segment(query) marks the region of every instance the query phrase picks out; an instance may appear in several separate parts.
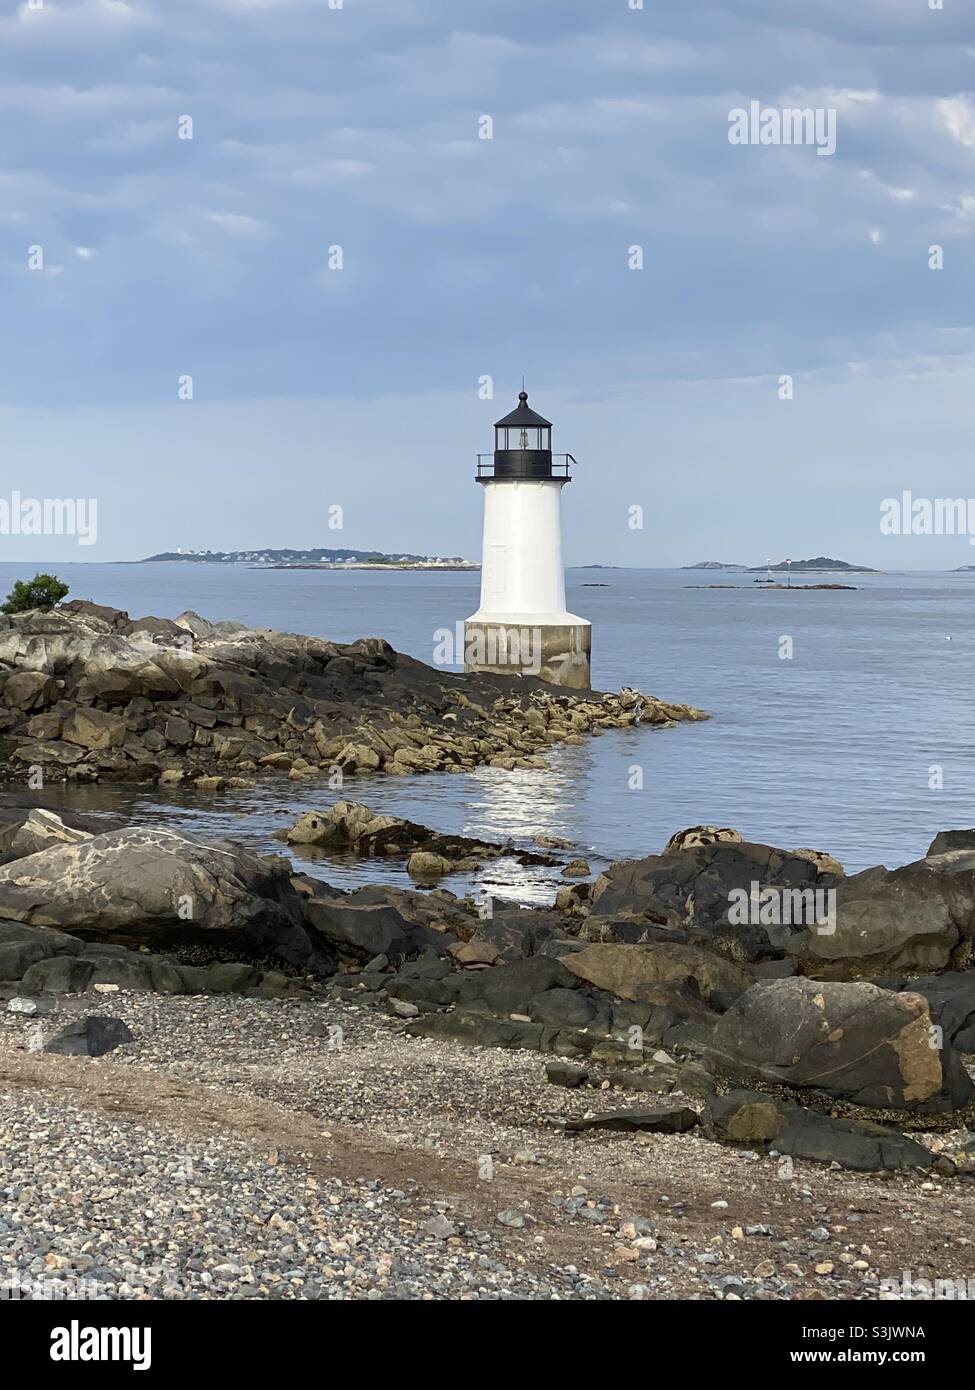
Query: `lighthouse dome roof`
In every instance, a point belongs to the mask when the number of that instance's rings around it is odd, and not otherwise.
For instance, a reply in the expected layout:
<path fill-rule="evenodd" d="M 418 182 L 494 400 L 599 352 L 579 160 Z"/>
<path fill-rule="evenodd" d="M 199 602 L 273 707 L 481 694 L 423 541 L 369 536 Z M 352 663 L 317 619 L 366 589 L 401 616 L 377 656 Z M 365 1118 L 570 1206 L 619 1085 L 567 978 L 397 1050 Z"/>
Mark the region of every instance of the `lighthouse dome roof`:
<path fill-rule="evenodd" d="M 529 394 L 523 390 L 519 395 L 519 404 L 515 410 L 496 422 L 495 428 L 508 427 L 552 427 L 552 423 L 530 408 L 527 403 Z"/>

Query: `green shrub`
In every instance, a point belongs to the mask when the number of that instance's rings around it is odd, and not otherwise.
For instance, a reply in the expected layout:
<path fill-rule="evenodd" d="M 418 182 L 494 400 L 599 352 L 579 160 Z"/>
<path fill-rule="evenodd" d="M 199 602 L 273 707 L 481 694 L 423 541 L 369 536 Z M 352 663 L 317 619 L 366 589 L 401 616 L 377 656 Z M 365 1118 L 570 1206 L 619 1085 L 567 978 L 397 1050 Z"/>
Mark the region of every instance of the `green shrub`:
<path fill-rule="evenodd" d="M 7 614 L 14 614 L 36 609 L 49 610 L 67 596 L 70 587 L 53 575 L 39 573 L 30 581 L 17 581 L 0 610 Z"/>

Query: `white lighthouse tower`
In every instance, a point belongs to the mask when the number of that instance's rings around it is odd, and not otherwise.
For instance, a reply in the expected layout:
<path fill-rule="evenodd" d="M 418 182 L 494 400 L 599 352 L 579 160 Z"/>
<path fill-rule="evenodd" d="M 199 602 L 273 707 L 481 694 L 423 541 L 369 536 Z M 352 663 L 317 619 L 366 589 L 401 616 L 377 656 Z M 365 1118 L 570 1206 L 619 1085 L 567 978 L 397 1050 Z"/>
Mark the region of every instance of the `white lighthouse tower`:
<path fill-rule="evenodd" d="M 527 392 L 521 391 L 517 408 L 495 424 L 495 453 L 478 456 L 477 480 L 484 488 L 484 518 L 480 607 L 465 623 L 465 670 L 534 675 L 554 684 L 586 689 L 590 688 L 591 623 L 566 610 L 560 512 L 562 488 L 571 481 L 570 466 L 576 462 L 569 454 L 552 457 L 551 423 L 529 408 Z"/>

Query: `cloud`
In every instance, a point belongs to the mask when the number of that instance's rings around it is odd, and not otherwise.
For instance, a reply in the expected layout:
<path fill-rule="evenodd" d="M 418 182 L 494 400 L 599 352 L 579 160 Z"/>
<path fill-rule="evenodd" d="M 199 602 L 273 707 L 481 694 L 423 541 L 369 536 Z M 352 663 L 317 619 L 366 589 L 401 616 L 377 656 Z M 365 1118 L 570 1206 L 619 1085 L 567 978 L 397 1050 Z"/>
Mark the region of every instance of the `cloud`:
<path fill-rule="evenodd" d="M 252 237 L 261 237 L 267 234 L 268 229 L 266 224 L 257 219 L 245 214 L 234 213 L 222 211 L 207 211 L 205 215 L 208 221 L 237 236 Z"/>
<path fill-rule="evenodd" d="M 967 148 L 975 148 L 975 106 L 969 98 L 957 96 L 937 102 L 937 107 L 944 121 L 945 126 L 951 137 Z"/>
<path fill-rule="evenodd" d="M 149 0 L 69 0 L 41 0 L 40 4 L 23 0 L 12 16 L 0 21 L 0 36 L 26 46 L 59 45 L 79 41 L 85 46 L 89 43 L 146 32 L 160 22 Z"/>

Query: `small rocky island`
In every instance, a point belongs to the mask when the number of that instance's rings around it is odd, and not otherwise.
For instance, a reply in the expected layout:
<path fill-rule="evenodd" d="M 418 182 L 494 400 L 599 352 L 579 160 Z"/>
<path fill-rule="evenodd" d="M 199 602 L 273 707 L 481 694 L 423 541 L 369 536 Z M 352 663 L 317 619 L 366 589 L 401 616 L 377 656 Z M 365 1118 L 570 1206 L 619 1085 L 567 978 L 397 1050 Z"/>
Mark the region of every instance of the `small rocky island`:
<path fill-rule="evenodd" d="M 773 564 L 749 567 L 747 573 L 757 574 L 769 571 L 782 574 L 791 573 L 832 573 L 836 572 L 872 574 L 879 573 L 876 570 L 823 556 L 819 556 L 810 559 L 802 560 L 784 560 Z"/>
<path fill-rule="evenodd" d="M 871 574 L 879 571 L 823 556 L 803 560 L 783 560 L 775 563 L 749 567 L 744 565 L 714 561 L 704 561 L 681 567 L 685 571 L 722 571 L 752 574 L 767 573 L 783 574 L 794 573 L 860 573 Z"/>

